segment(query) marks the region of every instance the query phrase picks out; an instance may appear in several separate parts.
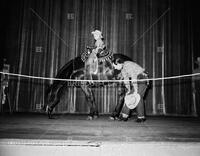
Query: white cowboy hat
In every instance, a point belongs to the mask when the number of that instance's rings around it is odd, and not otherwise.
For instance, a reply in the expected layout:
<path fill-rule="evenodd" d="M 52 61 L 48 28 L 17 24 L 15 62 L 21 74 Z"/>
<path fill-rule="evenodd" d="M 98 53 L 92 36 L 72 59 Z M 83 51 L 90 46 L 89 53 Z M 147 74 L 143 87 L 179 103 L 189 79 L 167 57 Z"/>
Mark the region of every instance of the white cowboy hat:
<path fill-rule="evenodd" d="M 97 30 L 91 32 L 93 35 L 96 34 L 100 36 L 100 38 L 103 38 L 102 33 L 101 31 Z"/>
<path fill-rule="evenodd" d="M 139 103 L 141 98 L 139 94 L 136 92 L 132 93 L 134 94 L 129 94 L 125 96 L 125 105 L 130 109 L 135 109 L 133 108 L 137 107 L 138 103 Z"/>

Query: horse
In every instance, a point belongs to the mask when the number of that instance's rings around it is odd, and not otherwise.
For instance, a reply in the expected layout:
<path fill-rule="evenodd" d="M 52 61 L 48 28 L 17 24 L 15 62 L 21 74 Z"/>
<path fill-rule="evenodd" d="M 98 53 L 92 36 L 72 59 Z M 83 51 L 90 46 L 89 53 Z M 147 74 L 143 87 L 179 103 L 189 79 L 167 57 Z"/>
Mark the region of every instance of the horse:
<path fill-rule="evenodd" d="M 66 63 L 58 72 L 56 76 L 56 78 L 62 79 L 83 80 L 89 80 L 87 81 L 83 81 L 80 86 L 86 97 L 89 104 L 89 112 L 88 117 L 87 119 L 91 120 L 96 118 L 99 116 L 97 108 L 94 97 L 94 94 L 91 88 L 95 86 L 94 83 L 98 83 L 99 82 L 94 82 L 91 80 L 116 80 L 117 76 L 116 75 L 120 73 L 114 69 L 113 63 L 120 60 L 121 62 L 128 61 L 132 61 L 132 59 L 125 55 L 117 53 L 115 54 L 111 54 L 110 52 L 106 51 L 98 55 L 98 68 L 97 73 L 89 74 L 86 70 L 85 66 L 85 62 L 91 53 L 92 49 L 93 48 L 87 47 L 87 51 L 85 52 L 80 56 L 78 56 Z M 53 110 L 57 105 L 60 101 L 60 98 L 62 94 L 63 88 L 64 90 L 67 86 L 68 82 L 66 81 L 61 81 L 55 80 L 52 84 L 47 90 L 47 100 L 45 108 L 48 115 L 49 119 L 53 119 L 52 112 Z M 105 85 L 109 83 L 113 83 L 110 81 L 107 83 L 103 83 L 103 85 Z M 123 95 L 125 94 L 121 94 L 119 95 Z M 74 86 L 77 87 L 77 85 Z"/>

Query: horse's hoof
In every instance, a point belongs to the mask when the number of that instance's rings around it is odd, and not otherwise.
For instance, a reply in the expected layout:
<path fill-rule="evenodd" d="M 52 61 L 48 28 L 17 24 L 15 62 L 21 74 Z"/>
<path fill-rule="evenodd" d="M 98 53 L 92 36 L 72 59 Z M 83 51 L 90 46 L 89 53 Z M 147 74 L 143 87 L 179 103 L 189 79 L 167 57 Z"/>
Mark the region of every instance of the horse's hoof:
<path fill-rule="evenodd" d="M 112 120 L 116 120 L 116 117 L 112 116 L 109 116 L 109 119 Z"/>
<path fill-rule="evenodd" d="M 48 117 L 49 119 L 53 119 L 52 115 L 49 111 L 48 113 Z"/>
<path fill-rule="evenodd" d="M 93 119 L 97 119 L 99 116 L 98 115 L 94 115 L 93 118 Z"/>
<path fill-rule="evenodd" d="M 49 120 L 50 119 L 53 119 L 52 114 L 52 109 L 48 106 L 46 107 L 46 111 L 48 115 Z"/>
<path fill-rule="evenodd" d="M 93 117 L 92 116 L 88 116 L 87 119 L 88 120 L 93 120 Z"/>

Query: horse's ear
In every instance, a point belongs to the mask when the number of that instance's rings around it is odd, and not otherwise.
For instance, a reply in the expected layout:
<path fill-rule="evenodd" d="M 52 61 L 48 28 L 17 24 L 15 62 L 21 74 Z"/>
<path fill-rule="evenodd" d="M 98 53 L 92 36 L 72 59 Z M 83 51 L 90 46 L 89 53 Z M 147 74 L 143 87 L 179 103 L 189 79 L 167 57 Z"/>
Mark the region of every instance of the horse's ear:
<path fill-rule="evenodd" d="M 114 62 L 114 63 L 116 66 L 119 62 L 120 64 L 120 59 L 118 57 Z"/>

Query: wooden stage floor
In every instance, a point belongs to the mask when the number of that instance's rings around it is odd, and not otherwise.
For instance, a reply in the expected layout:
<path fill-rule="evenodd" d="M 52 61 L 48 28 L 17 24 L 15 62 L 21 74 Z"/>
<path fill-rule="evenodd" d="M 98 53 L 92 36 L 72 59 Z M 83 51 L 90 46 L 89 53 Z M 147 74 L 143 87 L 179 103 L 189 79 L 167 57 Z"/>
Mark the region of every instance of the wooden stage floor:
<path fill-rule="evenodd" d="M 101 116 L 98 119 L 90 121 L 86 120 L 87 115 L 57 115 L 55 119 L 48 119 L 46 115 L 40 114 L 27 113 L 25 114 L 19 113 L 10 115 L 8 114 L 0 115 L 0 145 L 0 149 L 4 149 L 4 155 L 8 150 L 7 144 L 30 144 L 54 146 L 59 146 L 65 144 L 72 146 L 73 145 L 81 145 L 98 147 L 105 143 L 105 144 L 134 144 L 135 149 L 139 144 L 142 146 L 136 149 L 143 149 L 145 144 L 152 143 L 150 150 L 145 153 L 149 153 L 154 150 L 155 144 L 163 145 L 161 144 L 186 144 L 179 149 L 181 150 L 189 145 L 195 146 L 196 152 L 194 155 L 200 151 L 200 118 L 184 117 L 147 117 L 147 121 L 143 123 L 136 123 L 133 117 L 127 122 L 109 120 L 108 115 Z M 170 145 L 166 151 L 172 149 Z M 126 150 L 132 151 L 132 147 Z M 195 151 L 192 147 L 190 151 Z M 155 156 L 155 153 L 151 154 Z"/>
<path fill-rule="evenodd" d="M 100 116 L 98 119 L 90 121 L 86 120 L 87 115 L 57 115 L 55 119 L 48 119 L 46 115 L 42 114 L 21 114 L 4 115 L 0 115 L 0 138 L 33 139 L 39 139 L 74 140 L 81 140 L 98 141 L 102 142 L 107 141 L 123 142 L 148 141 L 154 141 L 191 142 L 200 142 L 200 118 L 173 117 L 147 117 L 147 121 L 143 123 L 136 123 L 133 116 L 128 122 L 116 121 L 111 121 L 108 116 Z"/>

